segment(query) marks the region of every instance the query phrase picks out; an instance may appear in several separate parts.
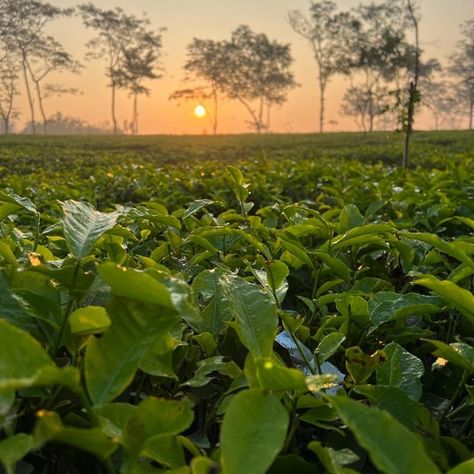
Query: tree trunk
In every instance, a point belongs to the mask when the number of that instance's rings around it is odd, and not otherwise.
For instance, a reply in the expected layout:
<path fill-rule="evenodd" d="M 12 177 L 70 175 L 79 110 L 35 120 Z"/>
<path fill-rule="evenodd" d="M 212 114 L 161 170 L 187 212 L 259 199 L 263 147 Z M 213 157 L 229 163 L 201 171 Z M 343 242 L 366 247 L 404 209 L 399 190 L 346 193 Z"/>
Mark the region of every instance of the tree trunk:
<path fill-rule="evenodd" d="M 473 128 L 473 119 L 474 105 L 474 101 L 472 97 L 470 103 L 469 121 L 469 130 L 472 130 Z"/>
<path fill-rule="evenodd" d="M 138 94 L 134 92 L 133 101 L 133 112 L 132 129 L 132 133 L 134 136 L 138 134 Z"/>
<path fill-rule="evenodd" d="M 374 120 L 373 105 L 373 101 L 372 92 L 370 89 L 369 94 L 369 127 L 368 131 L 371 132 L 373 131 Z"/>
<path fill-rule="evenodd" d="M 36 135 L 36 126 L 35 117 L 34 104 L 30 86 L 28 78 L 28 74 L 27 70 L 26 59 L 24 55 L 23 56 L 22 65 L 22 69 L 25 83 L 25 87 L 27 92 L 27 96 L 29 104 L 31 117 L 31 121 L 32 133 Z"/>
<path fill-rule="evenodd" d="M 319 133 L 323 133 L 324 129 L 324 125 L 325 105 L 325 87 L 326 87 L 322 80 L 320 78 L 320 106 L 319 127 Z"/>
<path fill-rule="evenodd" d="M 113 126 L 113 134 L 116 135 L 118 131 L 118 130 L 115 107 L 116 97 L 116 88 L 114 83 L 112 83 L 111 88 L 112 92 L 111 101 L 111 114 Z"/>
<path fill-rule="evenodd" d="M 213 109 L 214 107 L 213 114 L 213 118 L 212 122 L 213 132 L 214 135 L 217 135 L 218 125 L 218 102 L 217 91 L 214 87 L 213 94 Z"/>
<path fill-rule="evenodd" d="M 44 134 L 47 134 L 48 130 L 46 113 L 45 112 L 43 104 L 43 99 L 41 95 L 41 90 L 39 82 L 34 79 L 33 80 L 33 81 L 35 85 L 36 93 L 38 100 L 38 104 L 43 121 L 43 130 Z M 30 74 L 33 78 L 33 75 L 30 67 Z"/>
<path fill-rule="evenodd" d="M 271 120 L 271 105 L 269 104 L 267 104 L 267 109 L 266 126 L 266 130 L 268 134 L 270 130 Z"/>
<path fill-rule="evenodd" d="M 414 116 L 415 112 L 415 105 L 418 100 L 418 83 L 420 71 L 420 58 L 419 35 L 418 21 L 414 12 L 412 1 L 408 0 L 407 7 L 413 24 L 415 35 L 415 55 L 414 78 L 410 83 L 407 110 L 407 121 L 405 129 L 404 152 L 403 150 L 402 167 L 407 168 L 409 164 L 409 152 L 410 140 L 413 129 Z"/>

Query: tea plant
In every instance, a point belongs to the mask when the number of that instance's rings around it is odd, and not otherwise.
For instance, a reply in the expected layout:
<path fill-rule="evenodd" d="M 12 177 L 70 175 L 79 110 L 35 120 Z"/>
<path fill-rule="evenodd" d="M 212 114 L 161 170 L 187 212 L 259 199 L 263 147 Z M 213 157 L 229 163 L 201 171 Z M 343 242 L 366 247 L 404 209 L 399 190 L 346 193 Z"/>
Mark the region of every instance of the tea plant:
<path fill-rule="evenodd" d="M 75 166 L 68 181 L 66 171 L 26 173 L 24 181 L 12 173 L 4 177 L 5 190 L 0 195 L 0 460 L 6 473 L 122 473 L 225 474 L 334 473 L 467 474 L 473 471 L 474 349 L 473 345 L 474 197 L 472 156 L 467 155 L 454 163 L 439 161 L 443 166 L 404 171 L 353 160 L 262 159 L 257 163 L 241 161 L 238 166 L 196 160 L 185 171 L 175 164 L 158 169 L 148 162 L 122 167 L 98 160 L 93 176 Z"/>

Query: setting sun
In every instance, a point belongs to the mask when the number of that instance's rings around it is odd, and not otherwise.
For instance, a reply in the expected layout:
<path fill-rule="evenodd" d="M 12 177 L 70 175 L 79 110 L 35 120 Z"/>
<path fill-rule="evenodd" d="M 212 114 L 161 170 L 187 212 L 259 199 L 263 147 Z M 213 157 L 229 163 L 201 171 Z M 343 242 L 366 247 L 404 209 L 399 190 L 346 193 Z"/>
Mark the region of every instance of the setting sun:
<path fill-rule="evenodd" d="M 200 118 L 205 117 L 207 113 L 206 108 L 202 105 L 197 105 L 194 110 L 194 112 L 195 116 Z"/>

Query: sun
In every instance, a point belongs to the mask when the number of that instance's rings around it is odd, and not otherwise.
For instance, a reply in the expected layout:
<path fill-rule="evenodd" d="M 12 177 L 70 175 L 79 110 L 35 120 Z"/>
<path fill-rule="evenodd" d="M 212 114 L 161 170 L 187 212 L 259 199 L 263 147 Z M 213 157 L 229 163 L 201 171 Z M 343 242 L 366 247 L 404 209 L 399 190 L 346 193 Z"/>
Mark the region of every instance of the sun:
<path fill-rule="evenodd" d="M 194 113 L 196 117 L 200 118 L 205 117 L 207 113 L 206 108 L 202 105 L 197 105 L 194 110 Z"/>

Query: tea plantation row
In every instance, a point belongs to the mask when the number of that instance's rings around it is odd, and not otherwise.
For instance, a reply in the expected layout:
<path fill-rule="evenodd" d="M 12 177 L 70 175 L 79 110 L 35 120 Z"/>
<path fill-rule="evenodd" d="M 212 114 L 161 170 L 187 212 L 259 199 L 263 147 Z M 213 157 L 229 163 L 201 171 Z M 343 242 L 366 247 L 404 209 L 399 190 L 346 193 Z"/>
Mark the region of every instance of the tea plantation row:
<path fill-rule="evenodd" d="M 474 366 L 474 136 L 466 132 L 416 135 L 411 169 L 398 169 L 399 137 L 385 134 L 365 135 L 180 138 L 3 138 L 0 159 L 0 458 L 5 473 L 234 474 L 308 473 L 467 474 L 473 472 Z"/>

